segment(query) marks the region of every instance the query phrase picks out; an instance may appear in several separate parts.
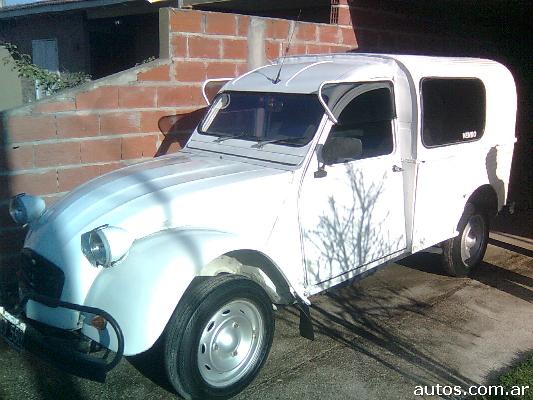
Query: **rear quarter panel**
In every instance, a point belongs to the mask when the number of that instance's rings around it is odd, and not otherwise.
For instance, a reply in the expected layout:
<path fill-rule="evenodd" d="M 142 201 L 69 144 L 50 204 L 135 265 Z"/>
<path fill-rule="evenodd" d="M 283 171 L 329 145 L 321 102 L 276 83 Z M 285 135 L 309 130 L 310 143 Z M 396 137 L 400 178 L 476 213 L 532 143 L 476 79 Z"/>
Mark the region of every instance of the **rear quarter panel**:
<path fill-rule="evenodd" d="M 486 121 L 483 135 L 479 140 L 445 146 L 430 148 L 424 146 L 421 139 L 421 131 L 423 123 L 422 111 L 419 106 L 417 142 L 417 168 L 412 251 L 415 252 L 434 245 L 457 235 L 457 226 L 465 205 L 472 193 L 481 186 L 488 184 L 492 186 L 498 196 L 498 210 L 506 203 L 515 137 L 516 101 L 516 88 L 512 75 L 504 66 L 492 62 L 487 64 L 453 65 L 441 69 L 436 76 L 449 77 L 469 77 L 478 78 L 484 83 L 486 94 Z M 418 76 L 416 80 L 419 84 L 423 76 Z M 417 89 L 420 100 L 420 84 Z"/>

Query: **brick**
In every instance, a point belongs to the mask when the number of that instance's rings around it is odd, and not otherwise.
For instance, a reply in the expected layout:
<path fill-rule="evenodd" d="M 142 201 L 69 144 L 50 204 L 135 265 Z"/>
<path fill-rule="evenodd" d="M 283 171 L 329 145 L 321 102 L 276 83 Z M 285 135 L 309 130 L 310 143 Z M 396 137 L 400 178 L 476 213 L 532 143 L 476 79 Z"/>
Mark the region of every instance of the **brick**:
<path fill-rule="evenodd" d="M 207 79 L 218 78 L 231 78 L 236 75 L 235 66 L 233 62 L 226 63 L 220 62 L 212 62 L 207 64 Z"/>
<path fill-rule="evenodd" d="M 306 54 L 325 54 L 329 53 L 330 48 L 328 45 L 320 44 L 307 44 L 306 47 Z"/>
<path fill-rule="evenodd" d="M 131 86 L 119 87 L 119 108 L 148 108 L 156 106 L 156 87 Z"/>
<path fill-rule="evenodd" d="M 159 122 L 161 119 L 173 114 L 175 114 L 169 111 L 145 111 L 141 112 L 140 119 L 140 131 L 144 133 L 156 133 L 161 131 L 159 126 Z"/>
<path fill-rule="evenodd" d="M 289 49 L 288 54 L 289 55 L 299 55 L 306 54 L 306 45 L 304 44 L 292 44 Z"/>
<path fill-rule="evenodd" d="M 34 111 L 41 113 L 53 113 L 58 112 L 71 111 L 76 109 L 76 105 L 74 101 L 61 101 L 57 102 L 49 102 L 37 104 Z"/>
<path fill-rule="evenodd" d="M 338 21 L 338 25 L 350 26 L 352 25 L 352 21 L 350 9 L 347 7 L 339 7 Z"/>
<path fill-rule="evenodd" d="M 206 78 L 206 67 L 204 62 L 198 61 L 175 61 L 175 79 L 180 82 L 203 82 Z"/>
<path fill-rule="evenodd" d="M 238 18 L 238 24 L 237 35 L 247 37 L 249 28 L 250 21 L 250 17 L 246 15 L 239 15 Z"/>
<path fill-rule="evenodd" d="M 194 58 L 220 58 L 220 40 L 211 38 L 197 36 L 193 36 L 188 38 L 188 45 L 189 57 Z"/>
<path fill-rule="evenodd" d="M 325 25 L 323 26 L 319 26 L 318 30 L 318 34 L 319 42 L 326 43 L 342 43 L 342 36 L 340 29 L 335 25 Z"/>
<path fill-rule="evenodd" d="M 113 112 L 113 113 L 100 114 L 100 135 L 115 134 L 120 134 L 135 133 L 139 132 L 140 124 L 139 112 Z"/>
<path fill-rule="evenodd" d="M 147 157 L 153 157 L 157 150 L 157 135 L 147 135 L 145 136 L 131 136 L 122 138 L 122 160 L 135 159 Z"/>
<path fill-rule="evenodd" d="M 171 53 L 173 57 L 187 57 L 188 55 L 188 50 L 187 37 L 182 35 L 173 35 L 171 38 L 171 45 L 172 51 Z"/>
<path fill-rule="evenodd" d="M 248 44 L 247 40 L 243 39 L 232 40 L 230 39 L 222 40 L 223 58 L 227 59 L 231 59 L 246 60 L 248 55 Z"/>
<path fill-rule="evenodd" d="M 9 170 L 12 171 L 24 169 L 29 169 L 33 168 L 34 164 L 33 157 L 33 148 L 32 144 L 27 146 L 16 146 L 12 148 L 7 151 L 7 158 L 9 161 Z"/>
<path fill-rule="evenodd" d="M 237 22 L 235 14 L 225 13 L 208 13 L 207 16 L 206 33 L 210 34 L 229 35 L 236 35 L 237 31 Z"/>
<path fill-rule="evenodd" d="M 236 64 L 237 72 L 237 76 L 239 76 L 244 74 L 249 71 L 247 63 Z"/>
<path fill-rule="evenodd" d="M 115 162 L 117 163 L 112 163 L 100 165 L 100 171 L 101 175 L 114 171 L 125 166 L 126 165 L 121 162 Z"/>
<path fill-rule="evenodd" d="M 121 161 L 121 138 L 115 138 L 113 139 L 87 140 L 81 142 L 81 159 L 82 163 L 106 162 L 111 161 Z"/>
<path fill-rule="evenodd" d="M 171 13 L 170 22 L 170 26 L 171 32 L 187 32 L 198 33 L 202 32 L 203 14 L 202 12 L 194 11 L 175 10 Z"/>
<path fill-rule="evenodd" d="M 279 58 L 281 54 L 281 45 L 280 47 L 281 42 L 270 41 L 266 41 L 265 46 L 266 57 L 271 60 L 274 59 Z"/>
<path fill-rule="evenodd" d="M 330 52 L 333 53 L 346 52 L 352 49 L 352 47 L 351 46 L 339 45 L 333 45 L 331 46 L 330 47 Z"/>
<path fill-rule="evenodd" d="M 56 121 L 55 116 L 42 116 L 29 115 L 25 116 L 16 116 L 10 117 L 7 124 L 10 137 L 12 142 L 24 142 L 51 139 L 56 137 Z"/>
<path fill-rule="evenodd" d="M 83 183 L 92 179 L 100 175 L 101 171 L 100 166 L 83 166 L 83 167 L 63 169 L 58 169 L 58 188 L 59 192 L 64 192 L 69 191 L 75 188 Z"/>
<path fill-rule="evenodd" d="M 278 20 L 274 19 L 267 22 L 267 37 L 270 38 L 288 40 L 289 36 L 290 22 L 286 20 Z"/>
<path fill-rule="evenodd" d="M 34 151 L 35 166 L 40 168 L 45 167 L 78 164 L 80 163 L 80 142 L 61 142 L 59 143 L 35 144 Z"/>
<path fill-rule="evenodd" d="M 146 71 L 138 73 L 137 78 L 138 81 L 166 81 L 170 80 L 170 65 L 162 65 Z"/>
<path fill-rule="evenodd" d="M 295 38 L 296 40 L 305 41 L 315 41 L 317 40 L 316 33 L 317 27 L 315 24 L 303 23 L 299 23 L 297 26 L 295 34 Z"/>
<path fill-rule="evenodd" d="M 95 136 L 99 134 L 99 117 L 95 114 L 69 114 L 71 115 L 57 116 L 57 136 L 60 138 L 73 138 Z"/>
<path fill-rule="evenodd" d="M 203 103 L 200 87 L 188 86 L 178 86 L 176 87 L 162 87 L 158 88 L 158 106 L 168 107 L 177 106 L 188 106 L 192 107 Z"/>
<path fill-rule="evenodd" d="M 343 44 L 351 46 L 355 48 L 357 47 L 357 41 L 355 31 L 354 29 L 350 27 L 351 28 L 341 28 L 342 38 L 342 42 Z"/>
<path fill-rule="evenodd" d="M 23 192 L 35 195 L 41 195 L 55 193 L 57 192 L 57 174 L 55 170 L 49 170 L 49 171 L 38 173 L 29 173 L 14 175 L 10 177 L 11 193 L 21 193 Z"/>
<path fill-rule="evenodd" d="M 81 93 L 76 96 L 76 105 L 78 110 L 87 109 L 112 109 L 118 107 L 118 87 L 107 86 L 94 89 L 90 91 Z"/>

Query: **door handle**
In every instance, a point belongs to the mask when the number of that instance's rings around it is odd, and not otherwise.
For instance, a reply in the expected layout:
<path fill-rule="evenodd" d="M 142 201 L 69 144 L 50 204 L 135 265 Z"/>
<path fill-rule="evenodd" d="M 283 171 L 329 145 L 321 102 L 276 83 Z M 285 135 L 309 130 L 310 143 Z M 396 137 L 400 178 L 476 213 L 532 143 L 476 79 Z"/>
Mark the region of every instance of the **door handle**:
<path fill-rule="evenodd" d="M 392 171 L 395 172 L 399 172 L 403 171 L 403 168 L 400 167 L 396 165 L 393 165 L 392 167 Z"/>

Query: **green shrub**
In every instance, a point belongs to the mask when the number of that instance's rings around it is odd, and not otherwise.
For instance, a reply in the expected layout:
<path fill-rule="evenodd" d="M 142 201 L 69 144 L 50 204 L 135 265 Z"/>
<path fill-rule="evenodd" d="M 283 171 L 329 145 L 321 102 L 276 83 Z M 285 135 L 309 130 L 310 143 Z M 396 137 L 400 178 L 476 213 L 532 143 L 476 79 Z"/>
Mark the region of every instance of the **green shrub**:
<path fill-rule="evenodd" d="M 0 42 L 0 46 L 6 47 L 11 57 L 5 57 L 3 60 L 4 65 L 13 63 L 12 69 L 18 72 L 19 77 L 31 79 L 42 90 L 49 95 L 54 94 L 65 89 L 74 87 L 91 80 L 90 75 L 80 72 L 73 73 L 69 72 L 62 72 L 58 73 L 49 71 L 33 64 L 30 56 L 19 51 L 17 46 L 11 43 L 5 42 Z"/>

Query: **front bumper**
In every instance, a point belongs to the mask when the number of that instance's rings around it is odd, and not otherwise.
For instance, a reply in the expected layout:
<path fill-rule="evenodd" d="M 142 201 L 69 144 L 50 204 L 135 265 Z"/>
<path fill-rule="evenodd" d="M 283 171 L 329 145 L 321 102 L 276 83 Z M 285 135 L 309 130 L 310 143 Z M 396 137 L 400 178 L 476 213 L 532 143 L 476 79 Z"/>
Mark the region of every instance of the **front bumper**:
<path fill-rule="evenodd" d="M 122 331 L 115 319 L 106 311 L 96 308 L 65 302 L 37 294 L 26 294 L 14 311 L 8 313 L 9 322 L 4 316 L 4 328 L 3 335 L 7 342 L 12 345 L 13 341 L 8 339 L 15 337 L 14 332 L 24 328 L 20 342 L 23 348 L 70 374 L 101 382 L 105 382 L 106 374 L 118 364 L 123 356 L 124 346 L 124 339 Z M 86 349 L 82 349 L 81 343 L 88 344 L 89 340 L 77 332 L 70 332 L 46 326 L 23 316 L 22 311 L 29 300 L 32 300 L 52 308 L 60 307 L 88 314 L 102 316 L 112 328 L 116 334 L 118 345 L 117 352 L 113 353 L 106 349 L 100 352 L 101 357 L 89 351 L 92 346 L 86 346 Z"/>

